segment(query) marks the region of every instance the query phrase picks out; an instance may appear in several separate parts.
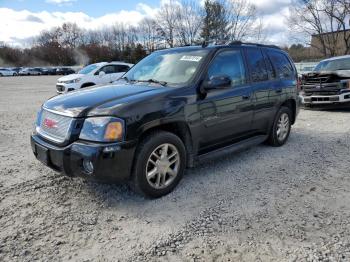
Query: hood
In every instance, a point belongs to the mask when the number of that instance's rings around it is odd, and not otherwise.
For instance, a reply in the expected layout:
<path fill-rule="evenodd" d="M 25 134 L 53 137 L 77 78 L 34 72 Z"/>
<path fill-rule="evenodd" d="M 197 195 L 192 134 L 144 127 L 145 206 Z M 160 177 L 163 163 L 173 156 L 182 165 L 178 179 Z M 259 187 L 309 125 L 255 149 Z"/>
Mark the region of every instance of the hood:
<path fill-rule="evenodd" d="M 143 99 L 153 94 L 164 92 L 172 88 L 147 85 L 118 84 L 120 85 L 112 85 L 88 88 L 81 90 L 75 91 L 62 95 L 55 96 L 44 103 L 43 107 L 52 110 L 56 111 L 75 117 L 82 117 L 87 115 L 90 110 L 97 109 L 105 104 L 109 106 L 114 107 L 119 104 L 131 103 L 136 100 Z M 106 114 L 106 109 L 104 109 L 102 114 Z"/>
<path fill-rule="evenodd" d="M 58 82 L 63 82 L 72 80 L 83 77 L 84 76 L 86 75 L 83 74 L 69 74 L 71 75 L 64 76 L 58 79 Z"/>
<path fill-rule="evenodd" d="M 350 78 L 350 70 L 337 70 L 335 71 L 316 71 L 310 72 L 303 74 L 304 76 L 309 77 L 327 76 L 333 76 L 343 78 Z"/>

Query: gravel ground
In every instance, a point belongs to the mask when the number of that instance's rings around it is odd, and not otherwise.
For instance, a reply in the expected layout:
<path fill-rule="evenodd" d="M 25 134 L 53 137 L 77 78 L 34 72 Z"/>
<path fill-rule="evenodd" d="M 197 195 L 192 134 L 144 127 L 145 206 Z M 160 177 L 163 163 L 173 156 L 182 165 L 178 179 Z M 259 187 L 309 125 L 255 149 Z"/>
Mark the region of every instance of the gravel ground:
<path fill-rule="evenodd" d="M 0 78 L 0 261 L 170 261 L 350 261 L 350 179 L 349 175 L 350 117 L 349 111 L 301 111 L 288 143 L 279 149 L 263 145 L 207 163 L 189 170 L 175 191 L 165 197 L 155 200 L 146 200 L 131 192 L 126 186 L 108 185 L 68 178 L 52 171 L 36 161 L 30 149 L 29 138 L 36 112 L 42 102 L 55 94 L 54 85 L 57 77 L 41 77 Z"/>

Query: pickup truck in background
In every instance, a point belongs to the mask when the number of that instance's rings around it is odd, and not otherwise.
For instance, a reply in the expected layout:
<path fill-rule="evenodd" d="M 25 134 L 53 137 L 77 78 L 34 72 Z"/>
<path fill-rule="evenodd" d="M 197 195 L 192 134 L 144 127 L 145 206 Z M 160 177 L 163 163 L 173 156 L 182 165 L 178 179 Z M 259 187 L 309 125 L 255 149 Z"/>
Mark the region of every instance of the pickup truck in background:
<path fill-rule="evenodd" d="M 350 54 L 345 56 L 334 57 L 322 61 L 317 65 L 313 71 L 302 75 L 301 82 L 301 90 L 300 95 L 303 105 L 309 107 L 327 105 L 337 105 L 342 106 L 350 104 Z"/>

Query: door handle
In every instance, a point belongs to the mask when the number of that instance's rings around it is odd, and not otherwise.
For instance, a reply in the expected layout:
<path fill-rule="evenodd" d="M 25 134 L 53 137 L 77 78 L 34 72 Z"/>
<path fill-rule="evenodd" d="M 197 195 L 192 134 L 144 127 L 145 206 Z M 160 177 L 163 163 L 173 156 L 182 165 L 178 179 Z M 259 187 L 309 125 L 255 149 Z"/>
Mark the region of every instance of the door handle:
<path fill-rule="evenodd" d="M 250 95 L 244 95 L 243 94 L 242 99 L 246 100 L 250 98 Z"/>
<path fill-rule="evenodd" d="M 282 93 L 282 89 L 278 89 L 274 91 L 277 93 Z"/>

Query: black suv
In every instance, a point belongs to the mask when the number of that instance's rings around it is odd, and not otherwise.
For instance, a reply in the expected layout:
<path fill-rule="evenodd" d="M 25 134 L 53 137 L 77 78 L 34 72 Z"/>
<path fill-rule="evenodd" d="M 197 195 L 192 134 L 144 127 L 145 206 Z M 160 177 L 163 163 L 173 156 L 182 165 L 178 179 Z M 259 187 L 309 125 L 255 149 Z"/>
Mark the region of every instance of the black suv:
<path fill-rule="evenodd" d="M 58 75 L 68 75 L 73 74 L 76 72 L 73 69 L 64 67 L 62 68 L 57 68 L 55 74 Z"/>
<path fill-rule="evenodd" d="M 285 143 L 298 113 L 299 103 L 297 93 L 297 73 L 292 61 L 285 52 L 276 47 L 255 44 L 233 43 L 235 44 L 175 48 L 155 52 L 144 59 L 128 71 L 117 83 L 92 89 L 88 88 L 52 98 L 44 103 L 37 117 L 35 130 L 31 138 L 32 149 L 36 157 L 51 168 L 71 176 L 81 176 L 111 181 L 128 181 L 136 191 L 150 197 L 159 197 L 172 191 L 179 182 L 184 173 L 186 167 L 192 167 L 198 162 L 223 153 L 231 153 L 246 147 L 266 142 L 273 146 L 280 146 Z"/>

